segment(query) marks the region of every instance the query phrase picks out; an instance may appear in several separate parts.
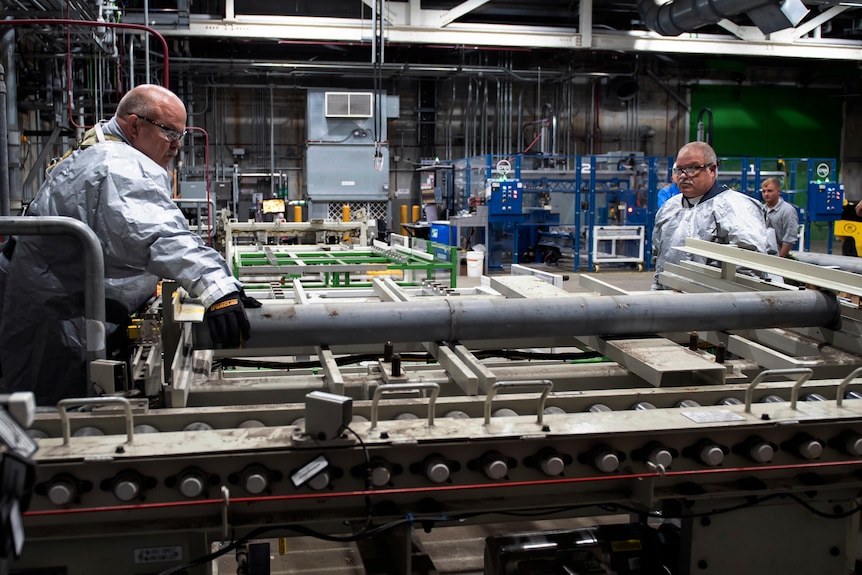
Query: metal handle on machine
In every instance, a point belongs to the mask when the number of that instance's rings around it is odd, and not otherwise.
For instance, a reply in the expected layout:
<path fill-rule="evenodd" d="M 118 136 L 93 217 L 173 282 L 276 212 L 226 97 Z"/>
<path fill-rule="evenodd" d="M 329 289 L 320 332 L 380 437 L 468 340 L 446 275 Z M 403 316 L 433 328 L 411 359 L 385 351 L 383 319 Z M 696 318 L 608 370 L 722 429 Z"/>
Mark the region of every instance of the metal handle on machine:
<path fill-rule="evenodd" d="M 747 388 L 745 396 L 745 413 L 751 413 L 751 406 L 754 388 L 768 377 L 786 375 L 799 375 L 801 376 L 794 386 L 792 393 L 791 409 L 795 409 L 796 399 L 799 387 L 813 375 L 813 370 L 809 368 L 790 368 L 784 369 L 765 370 L 759 373 Z"/>
<path fill-rule="evenodd" d="M 484 425 L 489 425 L 491 417 L 491 406 L 494 398 L 498 391 L 503 388 L 509 388 L 526 387 L 531 388 L 538 387 L 542 387 L 543 389 L 538 401 L 537 412 L 537 423 L 542 426 L 543 422 L 544 407 L 546 399 L 553 387 L 552 381 L 548 380 L 527 380 L 525 381 L 499 381 L 493 384 L 489 390 L 486 397 L 484 407 Z"/>
<path fill-rule="evenodd" d="M 862 367 L 858 367 L 852 372 L 839 383 L 837 390 L 836 404 L 838 407 L 842 406 L 843 400 L 845 393 L 846 389 L 852 381 L 858 377 L 862 376 Z"/>
<path fill-rule="evenodd" d="M 372 400 L 371 413 L 371 429 L 376 429 L 378 420 L 378 404 L 380 397 L 384 394 L 412 391 L 431 390 L 428 405 L 428 426 L 432 428 L 434 424 L 435 404 L 441 387 L 436 383 L 432 382 L 418 382 L 416 383 L 386 384 L 378 386 L 375 390 Z"/>
<path fill-rule="evenodd" d="M 813 370 L 808 368 L 804 368 L 799 371 L 803 374 L 797 382 L 793 387 L 791 391 L 791 403 L 790 408 L 795 411 L 798 399 L 799 391 L 803 384 L 809 379 L 813 376 Z"/>
<path fill-rule="evenodd" d="M 84 294 L 85 318 L 101 324 L 105 323 L 105 311 L 104 260 L 101 242 L 95 232 L 84 223 L 71 217 L 59 216 L 49 216 L 27 217 L 0 217 L 0 234 L 33 235 L 64 235 L 73 236 L 81 242 L 84 262 Z M 96 349 L 88 340 L 88 345 L 96 360 L 106 358 L 104 332 L 101 332 Z"/>
<path fill-rule="evenodd" d="M 109 405 L 114 404 L 123 406 L 127 438 L 127 444 L 132 444 L 134 434 L 133 417 L 131 405 L 128 399 L 121 397 L 96 397 L 92 398 L 71 398 L 60 400 L 57 405 L 58 410 L 61 421 L 63 436 L 63 445 L 69 445 L 71 436 L 70 427 L 70 423 L 67 408 L 71 406 L 98 405 Z"/>

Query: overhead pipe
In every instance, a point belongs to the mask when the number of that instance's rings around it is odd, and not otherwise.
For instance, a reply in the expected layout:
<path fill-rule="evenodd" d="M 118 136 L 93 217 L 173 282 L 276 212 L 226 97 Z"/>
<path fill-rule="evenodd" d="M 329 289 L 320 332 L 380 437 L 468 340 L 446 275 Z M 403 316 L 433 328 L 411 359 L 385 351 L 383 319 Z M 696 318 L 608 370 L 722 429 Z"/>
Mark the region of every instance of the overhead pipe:
<path fill-rule="evenodd" d="M 824 291 L 803 290 L 791 292 L 760 292 L 693 294 L 665 294 L 655 293 L 626 296 L 576 296 L 561 298 L 464 300 L 448 298 L 425 302 L 341 303 L 307 305 L 265 304 L 261 308 L 247 310 L 253 335 L 245 347 L 257 348 L 427 341 L 456 341 L 590 335 L 626 335 L 686 331 L 706 331 L 781 327 L 834 326 L 840 320 L 840 308 L 834 295 Z"/>
<path fill-rule="evenodd" d="M 286 75 L 304 74 L 311 72 L 318 74 L 329 73 L 342 76 L 347 72 L 354 72 L 358 75 L 366 75 L 374 71 L 374 66 L 368 63 L 323 61 L 299 61 L 265 62 L 249 59 L 211 59 L 174 57 L 171 61 L 174 66 L 194 67 L 213 66 L 223 69 L 226 67 L 247 72 L 254 70 L 265 71 L 269 78 L 277 75 L 278 70 L 286 70 Z M 528 82 L 536 81 L 537 71 L 529 70 L 520 70 L 516 72 L 506 67 L 494 66 L 447 64 L 411 64 L 406 70 L 403 64 L 395 63 L 387 63 L 379 67 L 381 72 L 394 76 L 456 76 L 483 77 L 491 75 L 509 76 L 519 81 Z M 567 73 L 564 77 L 562 72 L 545 72 L 555 80 L 564 80 L 570 77 L 581 76 L 595 76 L 595 73 Z"/>
<path fill-rule="evenodd" d="M 147 26 L 127 23 L 108 22 L 68 19 L 53 19 L 35 18 L 33 19 L 22 19 L 0 20 L 0 26 L 80 26 L 100 28 L 99 27 L 117 28 L 142 31 L 153 35 L 160 41 L 163 51 L 163 87 L 169 88 L 169 52 L 167 43 L 164 37 L 156 30 Z"/>
<path fill-rule="evenodd" d="M 652 71 L 647 68 L 646 74 L 655 81 L 658 86 L 663 90 L 682 107 L 688 112 L 691 106 Z"/>
<path fill-rule="evenodd" d="M 637 7 L 642 20 L 648 28 L 664 36 L 676 36 L 686 32 L 690 32 L 707 25 L 716 23 L 723 19 L 745 13 L 770 4 L 778 4 L 777 0 L 673 0 L 662 5 L 656 4 L 655 0 L 638 0 Z"/>

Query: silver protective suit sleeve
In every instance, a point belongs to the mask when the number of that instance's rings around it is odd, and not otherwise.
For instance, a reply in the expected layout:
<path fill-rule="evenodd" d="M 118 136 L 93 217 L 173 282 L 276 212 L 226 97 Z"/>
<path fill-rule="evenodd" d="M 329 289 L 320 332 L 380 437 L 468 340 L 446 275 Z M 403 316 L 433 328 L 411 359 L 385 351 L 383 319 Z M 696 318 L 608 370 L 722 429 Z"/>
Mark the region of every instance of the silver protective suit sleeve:
<path fill-rule="evenodd" d="M 172 278 L 208 306 L 225 295 L 240 290 L 241 284 L 233 278 L 224 259 L 189 230 L 185 217 L 170 197 L 171 179 L 163 168 L 124 141 L 105 141 L 76 151 L 53 168 L 28 209 L 28 216 L 57 215 L 73 217 L 88 224 L 100 239 L 104 250 L 107 333 L 125 316 L 137 310 L 153 296 L 159 278 Z M 85 351 L 97 344 L 88 342 L 83 315 L 82 258 L 77 240 L 61 236 L 19 236 L 14 255 L 8 263 L 0 319 L 0 363 L 4 372 L 5 392 L 33 390 L 40 405 L 50 405 L 62 398 L 86 396 L 90 393 L 86 380 Z M 104 133 L 123 137 L 114 119 L 104 126 Z"/>

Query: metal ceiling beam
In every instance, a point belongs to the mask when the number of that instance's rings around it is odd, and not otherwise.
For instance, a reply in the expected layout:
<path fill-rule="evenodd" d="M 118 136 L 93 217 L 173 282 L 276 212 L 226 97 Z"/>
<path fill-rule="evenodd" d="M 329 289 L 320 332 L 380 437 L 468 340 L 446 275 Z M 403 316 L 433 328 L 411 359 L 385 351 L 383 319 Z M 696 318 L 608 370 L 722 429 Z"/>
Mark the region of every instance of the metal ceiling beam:
<path fill-rule="evenodd" d="M 698 54 L 708 54 L 832 60 L 849 60 L 856 61 L 862 59 L 862 43 L 855 41 L 804 39 L 791 43 L 785 43 L 769 41 L 745 41 L 725 36 L 696 34 L 684 37 L 666 38 L 654 34 L 631 33 L 627 34 L 610 34 L 594 35 L 594 49 L 663 53 Z"/>
<path fill-rule="evenodd" d="M 392 24 L 387 29 L 387 44 L 425 44 L 473 47 L 497 47 L 555 49 L 575 49 L 584 48 L 633 52 L 740 55 L 836 60 L 862 60 L 862 42 L 830 39 L 802 38 L 789 42 L 772 40 L 746 41 L 728 36 L 699 34 L 694 33 L 677 37 L 666 37 L 647 31 L 591 33 L 592 42 L 585 44 L 583 36 L 575 30 L 564 28 L 489 25 L 454 23 L 444 28 Z M 192 17 L 188 30 L 159 30 L 166 37 L 209 37 L 324 42 L 342 42 L 367 43 L 371 41 L 369 28 L 356 19 L 269 16 L 265 19 L 239 16 L 234 21 L 217 21 Z"/>
<path fill-rule="evenodd" d="M 720 20 L 717 24 L 742 40 L 753 42 L 762 42 L 769 41 L 782 44 L 790 44 L 814 32 L 814 38 L 820 37 L 820 27 L 849 9 L 849 6 L 835 6 L 796 27 L 765 34 L 753 26 L 741 26 L 728 20 Z"/>
<path fill-rule="evenodd" d="M 443 27 L 447 26 L 459 18 L 480 7 L 487 4 L 488 0 L 468 0 L 444 12 L 443 16 L 440 20 L 440 26 Z"/>

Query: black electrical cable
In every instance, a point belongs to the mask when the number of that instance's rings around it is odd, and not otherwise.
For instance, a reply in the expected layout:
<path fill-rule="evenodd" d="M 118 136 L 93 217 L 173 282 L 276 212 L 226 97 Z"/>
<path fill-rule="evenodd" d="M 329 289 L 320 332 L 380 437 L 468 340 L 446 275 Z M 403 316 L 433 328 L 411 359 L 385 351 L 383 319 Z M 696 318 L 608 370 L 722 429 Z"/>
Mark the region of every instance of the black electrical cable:
<path fill-rule="evenodd" d="M 365 527 L 357 533 L 346 536 L 338 536 L 321 533 L 300 525 L 284 525 L 259 527 L 215 552 L 161 572 L 157 575 L 179 575 L 189 569 L 209 562 L 266 533 L 280 530 L 293 531 L 299 534 L 333 542 L 354 542 L 373 537 L 405 524 L 422 523 L 428 532 L 435 523 L 444 523 L 459 522 L 480 516 L 495 515 L 518 517 L 539 517 L 595 507 L 611 513 L 623 511 L 640 515 L 644 514 L 644 510 L 622 504 L 583 504 L 525 511 L 491 511 L 471 512 L 447 516 L 410 516 L 371 528 L 370 499 L 365 499 L 369 509 Z M 755 506 L 778 497 L 788 497 L 818 516 L 828 519 L 845 519 L 862 510 L 862 505 L 841 513 L 828 513 L 818 510 L 793 493 L 777 493 L 751 499 L 742 504 L 702 513 L 683 515 L 691 518 L 709 517 Z M 668 515 L 657 511 L 652 511 L 645 514 L 657 518 L 682 518 L 683 514 Z M 356 436 L 366 455 L 366 462 L 370 472 L 370 457 L 363 442 L 355 432 L 346 425 L 345 428 Z"/>
<path fill-rule="evenodd" d="M 829 513 L 821 511 L 813 507 L 812 505 L 795 494 L 786 494 L 786 496 L 792 499 L 814 514 L 827 519 L 844 519 L 862 511 L 862 504 L 852 508 L 847 511 L 838 513 Z"/>
<path fill-rule="evenodd" d="M 344 424 L 344 429 L 350 432 L 356 438 L 362 449 L 365 459 L 365 480 L 366 494 L 364 498 L 366 506 L 366 518 L 364 530 L 369 529 L 372 523 L 372 506 L 370 493 L 373 487 L 372 478 L 372 470 L 371 466 L 370 455 L 366 445 L 359 434 L 348 425 Z"/>

